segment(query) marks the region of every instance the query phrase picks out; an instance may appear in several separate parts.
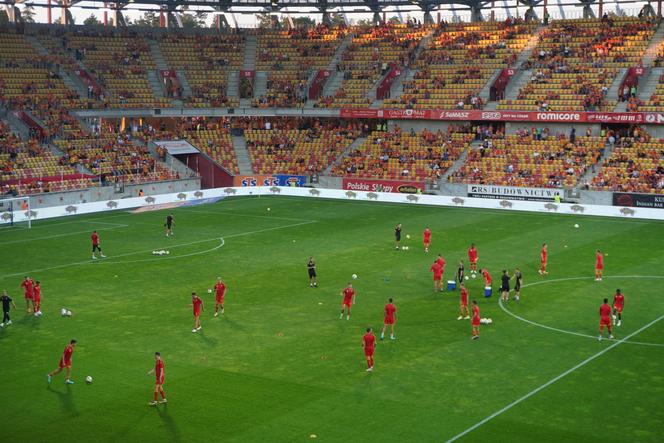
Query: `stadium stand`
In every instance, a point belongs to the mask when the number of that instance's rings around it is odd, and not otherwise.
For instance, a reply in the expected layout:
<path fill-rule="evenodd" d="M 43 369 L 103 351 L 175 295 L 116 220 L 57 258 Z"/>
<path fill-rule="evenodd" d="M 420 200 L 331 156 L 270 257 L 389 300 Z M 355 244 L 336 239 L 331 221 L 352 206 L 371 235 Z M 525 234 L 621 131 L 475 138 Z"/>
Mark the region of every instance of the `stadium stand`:
<path fill-rule="evenodd" d="M 147 75 L 148 70 L 156 71 L 156 67 L 147 43 L 141 35 L 132 31 L 105 31 L 84 31 L 67 33 L 61 37 L 62 44 L 66 49 L 77 53 L 91 70 L 90 74 L 94 75 L 102 86 L 107 90 L 110 95 L 108 99 L 109 107 L 118 108 L 145 108 L 170 107 L 169 99 L 155 97 L 148 82 Z"/>
<path fill-rule="evenodd" d="M 650 39 L 654 33 L 655 22 L 643 20 L 633 17 L 609 17 L 601 19 L 563 20 L 554 22 L 540 34 L 540 41 L 532 54 L 531 59 L 524 63 L 521 69 L 532 69 L 532 75 L 529 82 L 520 91 L 516 100 L 503 100 L 498 105 L 498 109 L 514 109 L 536 111 L 584 111 L 611 111 L 615 105 L 615 99 L 606 95 L 619 69 L 632 67 L 638 65 Z"/>
<path fill-rule="evenodd" d="M 339 67 L 344 73 L 344 81 L 334 97 L 322 97 L 316 106 L 323 107 L 366 107 L 373 102 L 366 96 L 372 87 L 388 69 L 391 63 L 403 66 L 411 62 L 416 48 L 423 37 L 429 32 L 429 28 L 403 25 L 399 24 L 389 24 L 380 26 L 359 28 L 353 28 L 354 37 L 352 42 L 345 53 Z"/>
<path fill-rule="evenodd" d="M 184 71 L 187 80 L 192 90 L 192 97 L 185 102 L 187 107 L 235 107 L 239 105 L 239 99 L 228 91 L 228 72 L 239 70 L 243 62 L 244 44 L 245 36 L 240 34 L 208 35 L 196 35 L 166 34 L 161 37 L 160 48 L 170 68 Z"/>
<path fill-rule="evenodd" d="M 253 101 L 253 106 L 262 108 L 273 107 L 302 107 L 306 101 L 307 87 L 307 80 L 313 70 L 317 71 L 327 68 L 336 51 L 347 32 L 347 28 L 330 28 L 320 25 L 311 29 L 293 29 L 285 31 L 274 31 L 268 30 L 256 31 L 258 44 L 257 51 L 257 71 L 269 71 L 267 83 L 267 91 L 265 95 Z"/>
<path fill-rule="evenodd" d="M 520 20 L 508 20 L 504 22 L 441 24 L 436 30 L 429 46 L 423 50 L 414 66 L 417 71 L 412 81 L 404 82 L 401 97 L 386 100 L 382 103 L 384 108 L 402 108 L 417 109 L 428 108 L 451 109 L 480 109 L 484 105 L 478 94 L 497 69 L 505 68 L 512 64 L 531 36 L 536 24 L 532 22 L 526 23 Z"/>
<path fill-rule="evenodd" d="M 604 148 L 604 140 L 599 137 L 575 137 L 573 142 L 563 135 L 550 135 L 547 128 L 542 131 L 523 129 L 517 134 L 489 140 L 485 140 L 483 147 L 470 152 L 464 165 L 451 177 L 449 181 L 479 184 L 539 187 L 574 187 L 581 176 L 598 162 Z"/>
<path fill-rule="evenodd" d="M 359 148 L 349 153 L 339 164 L 334 166 L 333 171 L 334 175 L 351 176 L 366 178 L 408 180 L 421 180 L 429 178 L 437 178 L 449 168 L 460 156 L 463 151 L 468 148 L 474 136 L 469 133 L 444 133 L 440 131 L 435 133 L 427 130 L 418 133 L 413 131 L 405 132 L 398 127 L 390 131 L 378 131 L 371 133 Z"/>
<path fill-rule="evenodd" d="M 252 119 L 243 121 L 244 133 L 254 172 L 260 174 L 267 174 L 278 173 L 299 175 L 322 171 L 335 161 L 338 156 L 347 149 L 357 136 L 358 131 L 354 123 L 344 123 L 334 122 L 324 123 L 316 119 L 284 119 L 274 120 Z"/>
<path fill-rule="evenodd" d="M 615 140 L 616 146 L 609 158 L 605 160 L 599 173 L 594 177 L 591 188 L 595 190 L 630 192 L 657 193 L 664 194 L 664 140 L 653 140 L 648 133 L 638 128 L 634 128 L 632 133 L 621 137 L 609 133 L 608 137 L 614 137 L 611 141 Z"/>

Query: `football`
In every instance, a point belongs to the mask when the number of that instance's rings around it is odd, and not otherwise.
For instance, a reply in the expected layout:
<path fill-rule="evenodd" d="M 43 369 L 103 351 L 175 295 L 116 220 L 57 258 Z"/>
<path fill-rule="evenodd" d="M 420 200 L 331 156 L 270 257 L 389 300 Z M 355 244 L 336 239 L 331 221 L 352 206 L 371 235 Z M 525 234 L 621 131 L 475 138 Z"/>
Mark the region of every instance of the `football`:
<path fill-rule="evenodd" d="M 574 226 L 575 228 L 579 228 L 579 224 L 575 224 Z"/>
<path fill-rule="evenodd" d="M 207 291 L 208 293 L 212 293 L 212 289 L 208 289 Z"/>
<path fill-rule="evenodd" d="M 405 238 L 410 239 L 410 235 L 409 234 L 405 236 L 407 237 Z"/>
<path fill-rule="evenodd" d="M 92 376 L 87 376 L 85 379 L 86 383 L 90 384 L 94 381 L 93 380 Z"/>
<path fill-rule="evenodd" d="M 352 279 L 357 279 L 358 278 L 357 274 L 352 274 Z"/>
<path fill-rule="evenodd" d="M 465 278 L 463 279 L 468 280 L 469 278 L 469 276 L 467 275 L 463 277 Z"/>
<path fill-rule="evenodd" d="M 476 274 L 471 274 L 473 279 L 476 278 Z"/>

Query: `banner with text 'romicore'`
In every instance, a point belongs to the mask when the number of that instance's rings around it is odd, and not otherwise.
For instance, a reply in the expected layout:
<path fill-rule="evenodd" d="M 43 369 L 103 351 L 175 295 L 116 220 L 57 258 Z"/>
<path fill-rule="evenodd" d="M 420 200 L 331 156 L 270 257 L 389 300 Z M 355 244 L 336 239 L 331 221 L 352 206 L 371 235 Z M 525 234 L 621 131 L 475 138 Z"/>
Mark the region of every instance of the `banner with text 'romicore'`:
<path fill-rule="evenodd" d="M 556 194 L 558 194 L 562 197 L 564 193 L 563 189 L 553 188 L 537 188 L 517 187 L 493 185 L 468 185 L 467 195 L 470 197 L 498 199 L 523 200 L 532 201 L 554 201 Z"/>

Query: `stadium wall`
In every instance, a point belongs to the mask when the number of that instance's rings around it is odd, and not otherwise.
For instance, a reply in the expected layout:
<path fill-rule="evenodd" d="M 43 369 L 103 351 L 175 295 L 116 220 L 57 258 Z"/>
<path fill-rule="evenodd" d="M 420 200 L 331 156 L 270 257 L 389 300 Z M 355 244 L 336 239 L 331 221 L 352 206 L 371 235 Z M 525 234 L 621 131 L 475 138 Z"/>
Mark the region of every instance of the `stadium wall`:
<path fill-rule="evenodd" d="M 473 198 L 430 195 L 403 194 L 376 192 L 348 191 L 333 189 L 271 186 L 273 187 L 228 187 L 131 198 L 37 208 L 27 211 L 15 211 L 13 215 L 14 222 L 26 221 L 29 216 L 32 221 L 52 218 L 139 208 L 143 211 L 167 209 L 195 204 L 212 203 L 225 198 L 232 198 L 238 196 L 252 196 L 271 195 L 292 196 L 316 199 L 324 198 L 351 201 L 363 201 L 369 204 L 391 203 L 512 211 L 546 213 L 552 216 L 560 214 L 571 214 L 581 216 L 592 216 L 664 220 L 664 209 L 637 207 L 639 208 L 602 205 L 585 205 L 561 203 Z M 0 214 L 0 224 L 9 223 L 12 217 L 7 212 Z"/>

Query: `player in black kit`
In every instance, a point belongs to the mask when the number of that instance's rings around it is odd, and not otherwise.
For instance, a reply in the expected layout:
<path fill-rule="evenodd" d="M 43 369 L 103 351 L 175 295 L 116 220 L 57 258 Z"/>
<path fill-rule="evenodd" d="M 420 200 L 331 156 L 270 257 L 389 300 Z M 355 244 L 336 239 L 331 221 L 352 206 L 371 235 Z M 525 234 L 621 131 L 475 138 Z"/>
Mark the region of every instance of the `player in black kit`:
<path fill-rule="evenodd" d="M 457 280 L 459 284 L 463 283 L 464 278 L 465 274 L 465 269 L 464 262 L 462 261 L 460 261 L 458 265 L 457 274 Z"/>
<path fill-rule="evenodd" d="M 169 214 L 166 218 L 166 220 L 164 226 L 166 229 L 166 236 L 172 236 L 173 234 L 172 227 L 174 223 L 174 218 L 172 214 Z"/>
<path fill-rule="evenodd" d="M 310 257 L 307 266 L 310 283 L 310 287 L 316 287 L 317 289 L 317 281 L 316 266 L 315 261 L 313 257 Z"/>
<path fill-rule="evenodd" d="M 502 272 L 501 281 L 501 286 L 500 290 L 501 294 L 501 300 L 504 301 L 508 301 L 509 299 L 510 285 L 509 287 L 510 281 L 510 277 L 508 274 L 507 270 L 503 270 Z"/>
<path fill-rule="evenodd" d="M 396 225 L 395 230 L 395 243 L 397 251 L 399 248 L 400 250 L 401 232 L 401 225 L 400 223 Z"/>
<path fill-rule="evenodd" d="M 522 274 L 519 268 L 515 268 L 514 274 L 515 282 L 514 295 L 514 299 L 515 301 L 519 301 L 520 297 L 520 290 L 522 286 Z"/>

